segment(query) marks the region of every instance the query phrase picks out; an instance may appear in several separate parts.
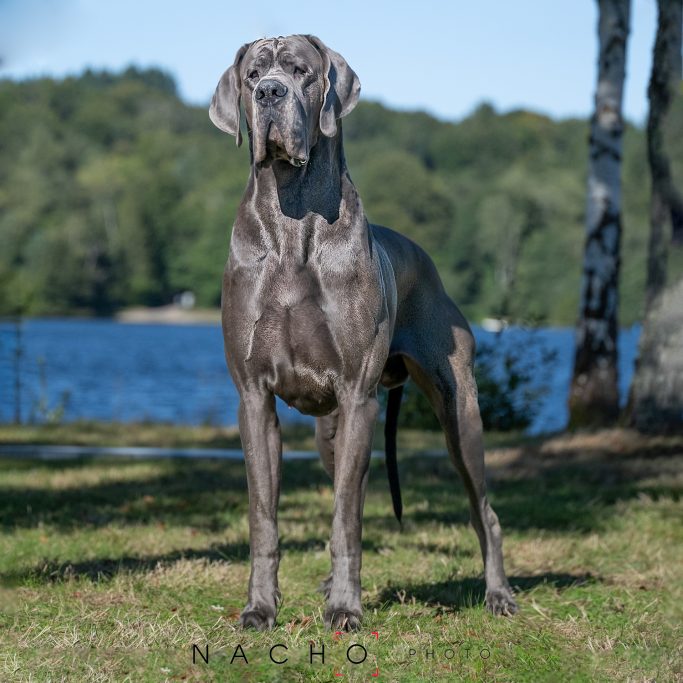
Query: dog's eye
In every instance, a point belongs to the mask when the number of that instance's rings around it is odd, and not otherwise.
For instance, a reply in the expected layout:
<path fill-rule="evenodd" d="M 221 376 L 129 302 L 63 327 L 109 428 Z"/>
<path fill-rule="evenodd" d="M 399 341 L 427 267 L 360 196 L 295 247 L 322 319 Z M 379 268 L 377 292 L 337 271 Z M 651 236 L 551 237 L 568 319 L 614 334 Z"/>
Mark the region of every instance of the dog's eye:
<path fill-rule="evenodd" d="M 253 70 L 248 74 L 248 78 L 251 80 L 253 80 L 257 79 L 259 75 L 257 70 Z"/>
<path fill-rule="evenodd" d="M 295 66 L 293 71 L 294 75 L 304 75 L 308 72 L 307 71 L 305 67 Z"/>

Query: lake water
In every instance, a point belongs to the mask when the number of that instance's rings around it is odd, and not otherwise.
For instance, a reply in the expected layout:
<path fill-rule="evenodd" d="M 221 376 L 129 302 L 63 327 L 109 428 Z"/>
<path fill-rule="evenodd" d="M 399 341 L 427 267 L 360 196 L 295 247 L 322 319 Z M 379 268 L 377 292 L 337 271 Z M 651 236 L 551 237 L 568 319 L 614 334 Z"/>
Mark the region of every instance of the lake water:
<path fill-rule="evenodd" d="M 90 419 L 110 421 L 157 421 L 177 423 L 233 425 L 237 423 L 238 396 L 225 365 L 220 325 L 190 325 L 124 324 L 109 320 L 35 319 L 22 324 L 21 397 L 22 420 L 42 420 L 49 412 L 63 406 L 63 420 Z M 574 351 L 574 333 L 570 328 L 548 328 L 532 331 L 514 327 L 499 336 L 475 327 L 477 340 L 494 345 L 497 351 L 512 350 L 516 353 L 538 353 L 541 348 L 555 352 L 555 359 L 546 369 L 544 381 L 548 389 L 529 432 L 538 433 L 562 429 L 568 420 L 566 403 Z M 0 422 L 13 420 L 16 400 L 14 387 L 16 335 L 14 324 L 0 321 Z M 619 348 L 620 392 L 624 402 L 632 376 L 640 328 L 635 326 L 620 333 Z M 279 402 L 278 408 L 282 421 L 308 419 Z"/>

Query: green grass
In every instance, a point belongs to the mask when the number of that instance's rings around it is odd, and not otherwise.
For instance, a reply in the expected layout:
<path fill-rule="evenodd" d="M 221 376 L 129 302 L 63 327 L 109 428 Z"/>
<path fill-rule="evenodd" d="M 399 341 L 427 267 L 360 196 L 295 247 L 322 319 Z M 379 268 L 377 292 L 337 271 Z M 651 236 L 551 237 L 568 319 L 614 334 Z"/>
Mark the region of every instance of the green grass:
<path fill-rule="evenodd" d="M 243 464 L 224 461 L 89 459 L 60 462 L 0 459 L 0 681 L 107 681 L 430 680 L 556 681 L 677 680 L 682 679 L 683 531 L 680 494 L 683 483 L 683 438 L 649 439 L 617 430 L 596 435 L 562 437 L 489 451 L 490 498 L 503 524 L 507 569 L 521 609 L 516 618 L 493 618 L 483 608 L 482 564 L 462 488 L 448 460 L 404 451 L 399 455 L 405 506 L 403 532 L 393 518 L 383 462 L 373 459 L 365 513 L 363 574 L 365 621 L 362 633 L 336 638 L 322 628 L 322 598 L 314 589 L 329 569 L 328 539 L 333 489 L 318 462 L 286 462 L 280 510 L 282 606 L 275 631 L 265 634 L 240 631 L 235 622 L 245 598 L 248 569 L 247 498 Z M 347 646 L 357 641 L 367 647 L 368 661 L 355 667 L 344 660 Z M 279 667 L 267 658 L 270 646 L 287 644 L 289 662 Z M 210 664 L 192 663 L 191 645 L 209 646 Z M 325 648 L 325 663 L 308 661 L 310 643 Z M 250 663 L 230 658 L 240 644 Z"/>
<path fill-rule="evenodd" d="M 175 448 L 242 448 L 237 427 L 222 427 L 206 425 L 194 426 L 144 422 L 128 423 L 84 421 L 47 424 L 0 424 L 0 444 L 41 444 L 98 446 L 141 446 Z M 316 450 L 312 426 L 305 423 L 287 423 L 282 425 L 283 450 Z M 401 447 L 415 451 L 445 450 L 445 441 L 441 432 L 434 432 L 406 429 L 401 431 Z M 495 432 L 484 435 L 488 447 L 514 444 L 531 443 L 537 440 L 514 432 Z M 375 433 L 373 447 L 379 450 L 384 449 L 383 424 L 378 423 Z"/>

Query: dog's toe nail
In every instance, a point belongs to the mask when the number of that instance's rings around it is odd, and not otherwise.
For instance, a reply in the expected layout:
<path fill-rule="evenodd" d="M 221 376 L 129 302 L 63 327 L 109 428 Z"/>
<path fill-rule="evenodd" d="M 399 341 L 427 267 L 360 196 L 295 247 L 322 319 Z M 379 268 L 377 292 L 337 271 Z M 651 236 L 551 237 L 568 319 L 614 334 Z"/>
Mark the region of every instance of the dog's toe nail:
<path fill-rule="evenodd" d="M 362 620 L 362 616 L 360 612 L 340 609 L 336 610 L 328 609 L 325 616 L 325 626 L 334 630 L 347 631 L 356 631 L 360 628 Z"/>
<path fill-rule="evenodd" d="M 501 590 L 499 591 L 491 591 L 486 594 L 486 605 L 489 611 L 496 616 L 513 616 L 518 610 L 515 600 L 512 596 L 511 592 Z"/>
<path fill-rule="evenodd" d="M 275 619 L 275 615 L 264 609 L 252 609 L 250 610 L 245 610 L 240 616 L 239 623 L 244 628 L 252 628 L 259 631 L 262 631 L 270 629 L 274 626 Z"/>

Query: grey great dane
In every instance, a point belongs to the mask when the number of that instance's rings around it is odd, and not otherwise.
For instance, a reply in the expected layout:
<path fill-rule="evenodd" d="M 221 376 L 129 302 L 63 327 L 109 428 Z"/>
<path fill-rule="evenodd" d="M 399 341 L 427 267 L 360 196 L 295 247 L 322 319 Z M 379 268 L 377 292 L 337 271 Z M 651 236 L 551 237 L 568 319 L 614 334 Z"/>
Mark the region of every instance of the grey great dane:
<path fill-rule="evenodd" d="M 369 224 L 345 163 L 340 120 L 356 106 L 360 90 L 358 77 L 341 56 L 310 34 L 259 40 L 242 46 L 218 84 L 210 106 L 210 118 L 217 127 L 241 140 L 240 121 L 243 104 L 251 154 L 251 174 L 234 224 L 222 290 L 222 320 L 227 364 L 240 396 L 239 423 L 248 479 L 251 568 L 247 604 L 239 618 L 243 627 L 272 628 L 280 599 L 277 576 L 279 561 L 277 514 L 281 473 L 281 440 L 274 396 L 316 418 L 316 442 L 325 468 L 334 483 L 334 505 L 330 546 L 332 570 L 322 587 L 328 599 L 324 617 L 327 627 L 357 629 L 361 620 L 361 542 L 362 516 L 373 432 L 379 409 L 377 391 L 380 384 L 389 389 L 387 416 L 387 466 L 395 511 L 400 520 L 401 505 L 396 464 L 396 423 L 403 385 L 410 376 L 428 398 L 445 432 L 449 453 L 465 485 L 485 567 L 486 605 L 495 614 L 513 615 L 517 608 L 504 572 L 500 524 L 486 497 L 482 429 L 473 370 L 474 340 L 466 320 L 444 290 L 432 261 L 418 245 L 388 228 Z"/>

